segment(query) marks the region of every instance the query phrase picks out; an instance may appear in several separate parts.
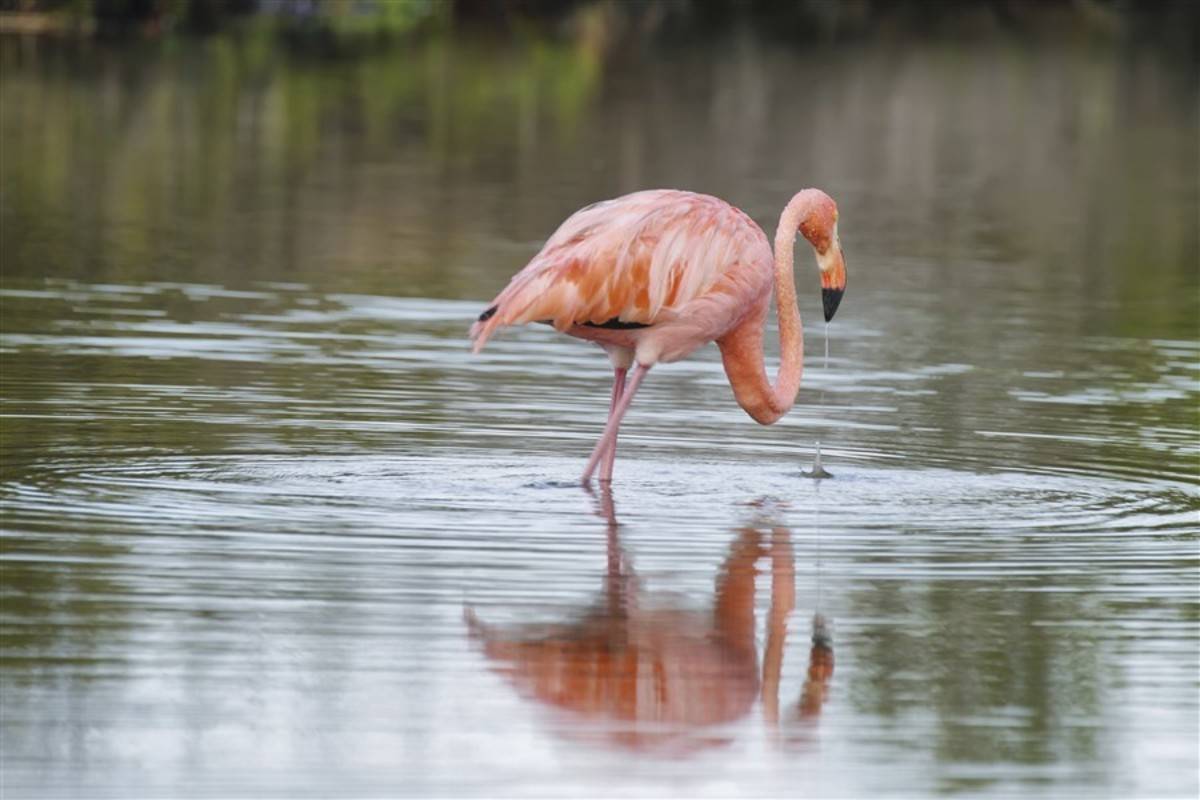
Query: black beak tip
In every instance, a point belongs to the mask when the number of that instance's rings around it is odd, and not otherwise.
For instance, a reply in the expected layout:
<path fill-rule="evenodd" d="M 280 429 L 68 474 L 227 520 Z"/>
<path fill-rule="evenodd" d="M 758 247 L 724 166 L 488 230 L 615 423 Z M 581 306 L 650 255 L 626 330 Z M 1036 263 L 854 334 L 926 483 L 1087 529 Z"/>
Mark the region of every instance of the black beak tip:
<path fill-rule="evenodd" d="M 824 318 L 826 322 L 831 321 L 837 310 L 844 293 L 844 289 L 823 288 L 822 291 Z"/>

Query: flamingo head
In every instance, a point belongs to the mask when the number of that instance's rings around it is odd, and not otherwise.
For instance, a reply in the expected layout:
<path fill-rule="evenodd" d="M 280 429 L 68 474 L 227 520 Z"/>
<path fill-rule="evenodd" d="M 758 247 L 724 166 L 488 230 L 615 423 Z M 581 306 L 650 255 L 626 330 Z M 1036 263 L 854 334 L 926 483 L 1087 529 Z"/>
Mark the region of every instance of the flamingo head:
<path fill-rule="evenodd" d="M 841 301 L 846 285 L 846 268 L 838 233 L 838 214 L 836 202 L 821 190 L 811 189 L 803 193 L 812 196 L 806 198 L 808 208 L 799 225 L 799 232 L 808 240 L 815 250 L 821 276 L 823 309 L 826 323 L 831 321 Z"/>

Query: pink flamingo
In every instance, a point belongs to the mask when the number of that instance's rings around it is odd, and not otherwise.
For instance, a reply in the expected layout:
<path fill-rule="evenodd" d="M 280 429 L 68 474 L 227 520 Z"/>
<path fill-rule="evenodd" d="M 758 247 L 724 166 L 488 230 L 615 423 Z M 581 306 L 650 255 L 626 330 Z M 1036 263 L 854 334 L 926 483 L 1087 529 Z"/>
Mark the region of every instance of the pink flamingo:
<path fill-rule="evenodd" d="M 469 332 L 477 353 L 499 327 L 542 321 L 569 335 L 595 342 L 607 351 L 615 372 L 608 422 L 585 467 L 581 481 L 588 483 L 601 461 L 600 481 L 611 481 L 620 423 L 649 368 L 681 359 L 708 342 L 716 341 L 737 402 L 757 423 L 773 424 L 792 407 L 800 385 L 804 344 L 792 270 L 794 238 L 798 232 L 813 245 L 822 283 L 824 318 L 831 321 L 843 294 L 847 277 L 838 235 L 836 203 L 822 191 L 810 188 L 797 193 L 783 210 L 776 232 L 774 255 L 761 228 L 742 211 L 713 196 L 673 190 L 642 191 L 588 206 L 571 215 L 480 316 Z M 774 386 L 767 379 L 762 348 L 763 332 L 773 285 L 775 289 L 782 359 Z"/>

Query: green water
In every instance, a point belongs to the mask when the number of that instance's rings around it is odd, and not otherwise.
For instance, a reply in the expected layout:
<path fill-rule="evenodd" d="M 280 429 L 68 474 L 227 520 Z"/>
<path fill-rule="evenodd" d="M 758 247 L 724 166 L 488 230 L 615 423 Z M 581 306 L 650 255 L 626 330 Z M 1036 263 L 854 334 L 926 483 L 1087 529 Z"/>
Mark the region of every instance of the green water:
<path fill-rule="evenodd" d="M 619 48 L 594 37 L 506 42 L 466 35 L 415 42 L 362 57 L 323 61 L 237 37 L 117 46 L 0 37 L 0 466 L 3 533 L 0 569 L 0 780 L 6 796 L 910 796 L 942 794 L 1195 797 L 1198 787 L 1200 628 L 1198 116 L 1195 66 L 1151 46 L 1110 41 L 863 43 L 798 48 L 734 32 L 714 42 Z M 742 207 L 769 232 L 791 193 L 813 184 L 837 197 L 850 281 L 823 370 L 818 278 L 806 262 L 798 270 L 810 363 L 798 405 L 778 426 L 759 428 L 736 407 L 713 348 L 651 374 L 627 418 L 611 496 L 573 486 L 608 409 L 609 367 L 600 351 L 540 327 L 499 336 L 478 358 L 467 353 L 466 326 L 570 211 L 598 199 L 658 185 L 712 192 Z M 812 618 L 827 619 L 835 668 L 815 680 Z M 819 438 L 832 481 L 804 480 Z M 643 659 L 619 681 L 597 656 Z M 626 690 L 644 698 L 635 715 L 611 698 Z M 590 676 L 591 705 L 564 689 Z M 465 614 L 495 633 L 491 646 L 470 631 Z M 668 694 L 691 712 L 671 718 Z"/>

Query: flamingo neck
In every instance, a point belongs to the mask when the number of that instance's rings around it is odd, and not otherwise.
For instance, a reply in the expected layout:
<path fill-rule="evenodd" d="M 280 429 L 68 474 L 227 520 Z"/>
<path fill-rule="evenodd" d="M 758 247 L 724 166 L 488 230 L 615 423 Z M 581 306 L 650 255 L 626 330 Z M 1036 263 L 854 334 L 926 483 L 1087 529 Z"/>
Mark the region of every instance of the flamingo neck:
<path fill-rule="evenodd" d="M 768 380 L 765 368 L 762 343 L 767 310 L 766 302 L 762 303 L 739 325 L 718 341 L 725 369 L 739 405 L 758 423 L 768 425 L 777 422 L 793 405 L 800 386 L 803 367 L 803 331 L 797 303 L 793 267 L 795 238 L 802 225 L 820 199 L 820 193 L 805 190 L 795 195 L 782 212 L 776 232 L 774 254 L 774 284 L 780 341 L 781 363 L 773 386 Z"/>

